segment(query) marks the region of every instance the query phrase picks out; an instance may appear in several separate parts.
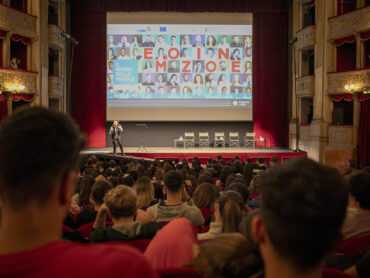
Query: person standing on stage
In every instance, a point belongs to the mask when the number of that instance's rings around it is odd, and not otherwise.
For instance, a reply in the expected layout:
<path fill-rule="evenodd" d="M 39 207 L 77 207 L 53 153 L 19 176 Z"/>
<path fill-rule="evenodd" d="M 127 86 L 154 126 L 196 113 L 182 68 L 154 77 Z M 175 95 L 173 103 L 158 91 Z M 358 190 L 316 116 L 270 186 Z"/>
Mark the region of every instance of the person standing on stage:
<path fill-rule="evenodd" d="M 117 144 L 119 145 L 122 155 L 124 155 L 123 148 L 120 136 L 123 131 L 123 130 L 122 126 L 117 122 L 119 121 L 114 121 L 113 124 L 110 129 L 109 133 L 112 137 L 113 145 L 114 155 L 116 155 L 116 150 Z"/>

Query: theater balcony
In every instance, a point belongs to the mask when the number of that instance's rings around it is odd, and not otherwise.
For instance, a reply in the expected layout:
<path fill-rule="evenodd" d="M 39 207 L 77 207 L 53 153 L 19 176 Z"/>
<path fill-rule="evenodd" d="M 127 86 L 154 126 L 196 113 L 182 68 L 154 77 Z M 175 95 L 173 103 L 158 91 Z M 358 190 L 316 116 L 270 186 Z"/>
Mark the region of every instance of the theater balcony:
<path fill-rule="evenodd" d="M 37 38 L 37 17 L 32 15 L 10 7 L 4 4 L 0 4 L 0 29 L 6 31 L 10 31 L 13 33 L 29 38 Z"/>
<path fill-rule="evenodd" d="M 6 91 L 22 93 L 37 94 L 37 77 L 38 73 L 24 70 L 20 70 L 5 68 L 0 68 L 0 82 L 2 91 Z"/>
<path fill-rule="evenodd" d="M 58 26 L 53 24 L 49 24 L 48 27 L 48 45 L 54 49 L 64 49 L 65 42 L 65 38 L 62 36 L 63 30 Z"/>
<path fill-rule="evenodd" d="M 300 136 L 299 145 L 300 149 L 304 150 L 305 151 L 309 151 L 310 143 L 310 138 L 311 124 L 300 124 Z"/>
<path fill-rule="evenodd" d="M 330 125 L 328 131 L 328 146 L 329 148 L 352 149 L 353 147 L 353 126 L 351 125 Z"/>
<path fill-rule="evenodd" d="M 327 94 L 338 94 L 346 92 L 345 86 L 354 86 L 350 88 L 348 88 L 354 92 L 362 91 L 364 87 L 365 88 L 370 87 L 370 68 L 364 69 L 358 69 L 349 71 L 339 72 L 328 73 L 328 79 Z"/>
<path fill-rule="evenodd" d="M 297 92 L 296 93 L 298 97 L 314 97 L 315 87 L 315 77 L 312 75 L 308 76 L 306 76 L 297 78 L 296 81 Z"/>
<path fill-rule="evenodd" d="M 348 36 L 353 35 L 359 32 L 366 31 L 370 29 L 370 5 L 365 7 L 361 8 L 349 13 L 329 18 L 329 30 L 328 39 L 333 40 L 343 38 Z"/>
<path fill-rule="evenodd" d="M 297 40 L 298 38 L 296 45 L 297 50 L 301 51 L 304 50 L 310 49 L 314 47 L 315 43 L 316 30 L 316 26 L 314 25 L 309 25 L 302 29 L 297 32 Z"/>
<path fill-rule="evenodd" d="M 63 98 L 64 93 L 63 86 L 63 78 L 56 76 L 49 76 L 48 83 L 48 94 L 50 98 Z"/>

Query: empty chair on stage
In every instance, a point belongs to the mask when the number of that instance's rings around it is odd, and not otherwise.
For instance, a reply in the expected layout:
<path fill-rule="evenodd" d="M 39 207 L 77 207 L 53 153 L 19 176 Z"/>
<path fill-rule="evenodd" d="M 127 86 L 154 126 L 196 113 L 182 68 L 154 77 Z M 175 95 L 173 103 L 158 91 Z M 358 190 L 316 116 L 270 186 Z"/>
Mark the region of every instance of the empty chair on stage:
<path fill-rule="evenodd" d="M 207 132 L 199 132 L 199 147 L 204 147 L 208 148 L 209 146 L 209 133 Z"/>
<path fill-rule="evenodd" d="M 225 147 L 225 133 L 223 132 L 215 132 L 214 147 Z"/>
<path fill-rule="evenodd" d="M 239 132 L 229 132 L 229 147 L 240 147 L 239 134 Z"/>
<path fill-rule="evenodd" d="M 255 133 L 253 133 L 247 132 L 245 138 L 244 143 L 244 147 L 247 148 L 255 148 L 255 142 L 256 142 L 254 138 L 255 137 Z"/>
<path fill-rule="evenodd" d="M 190 147 L 194 147 L 195 145 L 195 139 L 194 132 L 185 132 L 184 137 L 184 146 L 185 148 Z"/>

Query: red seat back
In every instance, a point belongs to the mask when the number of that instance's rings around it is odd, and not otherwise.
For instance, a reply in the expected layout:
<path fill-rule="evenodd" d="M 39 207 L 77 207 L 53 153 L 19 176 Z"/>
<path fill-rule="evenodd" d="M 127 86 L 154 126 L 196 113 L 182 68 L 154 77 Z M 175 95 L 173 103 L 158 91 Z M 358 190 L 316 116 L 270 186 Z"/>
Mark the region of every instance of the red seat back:
<path fill-rule="evenodd" d="M 84 238 L 88 238 L 92 231 L 93 226 L 94 222 L 89 222 L 91 223 L 87 223 L 81 226 L 77 229 Z M 110 221 L 106 221 L 106 226 L 112 226 L 113 224 L 114 223 Z"/>
<path fill-rule="evenodd" d="M 340 270 L 335 269 L 325 268 L 324 270 L 323 268 L 323 273 L 322 277 L 325 278 L 351 278 L 353 277 L 349 275 Z"/>
<path fill-rule="evenodd" d="M 201 278 L 203 277 L 200 273 L 193 269 L 188 267 L 174 267 L 172 268 L 165 268 L 157 269 L 156 271 L 158 274 L 160 278 Z"/>
<path fill-rule="evenodd" d="M 342 243 L 340 248 L 338 253 L 342 253 L 348 257 L 352 260 L 355 260 L 358 256 L 367 251 L 370 247 L 370 233 L 360 235 L 353 238 L 347 240 Z"/>
<path fill-rule="evenodd" d="M 73 230 L 71 227 L 64 225 L 63 226 L 63 232 L 72 232 Z"/>
<path fill-rule="evenodd" d="M 199 208 L 202 214 L 205 221 L 207 221 L 209 218 L 210 217 L 214 214 L 214 210 L 209 208 Z"/>
<path fill-rule="evenodd" d="M 137 249 L 143 253 L 144 253 L 148 245 L 150 244 L 151 240 L 152 239 L 139 239 L 135 240 L 120 240 L 110 241 L 103 244 L 114 245 L 122 244 L 124 245 L 128 245 Z"/>

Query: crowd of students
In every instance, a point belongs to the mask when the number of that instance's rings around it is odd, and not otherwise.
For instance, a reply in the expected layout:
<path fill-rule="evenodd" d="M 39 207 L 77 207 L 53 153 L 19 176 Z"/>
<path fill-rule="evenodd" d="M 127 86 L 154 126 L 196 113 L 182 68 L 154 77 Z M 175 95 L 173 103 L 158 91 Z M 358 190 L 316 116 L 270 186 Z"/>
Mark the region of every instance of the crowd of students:
<path fill-rule="evenodd" d="M 195 269 L 204 277 L 321 277 L 323 268 L 334 255 L 333 248 L 340 238 L 348 239 L 364 233 L 370 233 L 370 171 L 366 169 L 354 171 L 345 177 L 335 170 L 319 164 L 309 159 L 293 159 L 280 163 L 275 156 L 267 163 L 262 159 L 242 161 L 237 157 L 229 161 L 209 159 L 205 166 L 195 157 L 190 164 L 187 160 L 170 159 L 163 161 L 122 158 L 106 161 L 92 155 L 81 159 L 80 152 L 84 145 L 84 138 L 73 121 L 68 116 L 37 107 L 21 110 L 3 121 L 0 127 L 0 194 L 1 206 L 0 239 L 0 277 L 119 277 L 157 277 L 156 269 L 185 266 Z M 369 277 L 369 253 L 352 265 L 336 265 L 356 277 Z M 150 242 L 144 253 L 122 243 L 147 238 Z M 86 239 L 77 231 L 84 225 L 92 225 L 92 231 Z M 62 234 L 62 226 L 71 228 L 66 231 Z"/>

